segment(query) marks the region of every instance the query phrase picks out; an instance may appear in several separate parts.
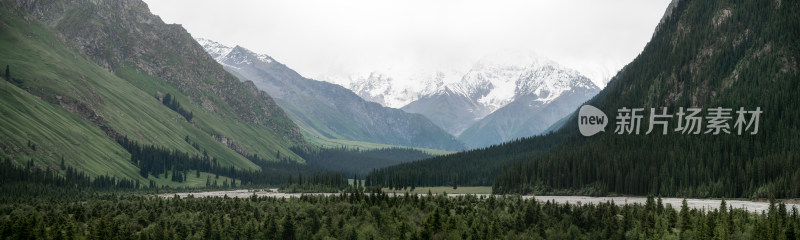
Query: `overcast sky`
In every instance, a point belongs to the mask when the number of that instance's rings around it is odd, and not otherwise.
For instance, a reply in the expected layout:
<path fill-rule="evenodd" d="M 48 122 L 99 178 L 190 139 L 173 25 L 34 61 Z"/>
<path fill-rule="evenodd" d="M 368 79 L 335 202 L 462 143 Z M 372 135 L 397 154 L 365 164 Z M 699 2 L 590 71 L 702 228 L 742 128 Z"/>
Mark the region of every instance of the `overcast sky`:
<path fill-rule="evenodd" d="M 482 1 L 460 0 L 405 0 L 401 1 L 367 0 L 313 0 L 248 1 L 244 0 L 145 0 L 153 13 L 160 16 L 165 22 L 182 24 L 194 37 L 208 38 L 230 46 L 239 45 L 257 52 L 267 54 L 307 77 L 316 78 L 326 74 L 360 72 L 388 69 L 430 69 L 463 68 L 483 56 L 500 51 L 515 50 L 531 50 L 581 72 L 600 85 L 642 51 L 667 7 L 669 0 L 624 0 L 614 1 L 580 0 L 515 1 L 507 0 Z"/>

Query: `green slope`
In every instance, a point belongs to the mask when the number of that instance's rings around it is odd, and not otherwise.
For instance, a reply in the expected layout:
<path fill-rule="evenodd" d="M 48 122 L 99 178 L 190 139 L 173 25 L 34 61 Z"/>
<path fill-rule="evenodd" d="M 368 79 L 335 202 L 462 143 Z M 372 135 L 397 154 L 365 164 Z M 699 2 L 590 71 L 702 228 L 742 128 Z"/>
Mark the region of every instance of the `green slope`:
<path fill-rule="evenodd" d="M 117 176 L 123 176 L 130 179 L 139 179 L 136 166 L 125 160 L 130 157 L 127 151 L 120 146 L 96 126 L 67 111 L 59 106 L 48 103 L 36 97 L 4 80 L 0 80 L 0 131 L 0 154 L 21 164 L 33 160 L 36 166 L 58 171 L 62 156 L 66 164 L 93 175 L 100 175 L 109 174 Z M 28 141 L 36 147 L 30 147 Z"/>
<path fill-rule="evenodd" d="M 96 124 L 105 125 L 124 135 L 141 142 L 167 147 L 186 152 L 199 153 L 183 140 L 188 135 L 197 139 L 211 139 L 190 131 L 193 127 L 184 121 L 182 117 L 164 106 L 150 94 L 144 92 L 122 79 L 97 66 L 63 44 L 45 27 L 35 23 L 12 17 L 8 12 L 4 12 L 3 21 L 10 28 L 4 28 L 0 53 L 5 56 L 16 78 L 23 79 L 25 88 L 35 95 L 52 102 L 62 104 L 68 109 L 85 109 L 72 111 L 82 115 L 85 120 L 94 120 Z M 239 167 L 256 168 L 233 151 L 216 151 L 221 159 Z M 215 141 L 211 140 L 204 145 L 213 146 Z"/>
<path fill-rule="evenodd" d="M 454 179 L 461 184 L 474 185 L 493 184 L 495 193 L 580 194 L 658 194 L 664 196 L 765 198 L 770 196 L 794 198 L 800 196 L 800 152 L 800 130 L 796 121 L 800 118 L 800 72 L 797 61 L 800 57 L 800 3 L 784 1 L 717 1 L 680 1 L 659 26 L 653 37 L 640 55 L 615 76 L 606 88 L 588 103 L 601 109 L 611 118 L 605 132 L 591 137 L 583 137 L 578 133 L 577 120 L 573 115 L 557 133 L 510 142 L 496 147 L 446 156 L 376 171 L 370 177 L 374 184 L 393 185 L 449 185 Z M 680 107 L 754 109 L 759 106 L 764 111 L 757 135 L 682 135 L 678 133 L 643 135 L 649 123 L 644 118 L 642 135 L 618 135 L 613 133 L 616 113 L 621 107 L 666 108 L 673 114 Z M 677 116 L 669 123 L 670 129 L 677 126 Z"/>
<path fill-rule="evenodd" d="M 129 163 L 130 155 L 103 131 L 119 133 L 133 140 L 199 156 L 205 150 L 223 166 L 233 166 L 239 169 L 259 169 L 242 154 L 256 154 L 272 161 L 279 151 L 284 158 L 303 161 L 288 148 L 305 144 L 296 127 L 267 95 L 256 90 L 252 84 L 241 83 L 210 59 L 185 31 L 178 35 L 191 41 L 186 49 L 197 48 L 196 53 L 207 57 L 199 62 L 186 56 L 172 55 L 176 60 L 166 57 L 159 59 L 129 57 L 124 60 L 110 53 L 124 48 L 112 49 L 113 45 L 106 45 L 109 54 L 92 52 L 74 44 L 68 40 L 79 41 L 38 22 L 25 12 L 36 8 L 28 5 L 21 8 L 11 1 L 1 1 L 0 14 L 0 64 L 10 66 L 12 78 L 22 79 L 21 90 L 3 82 L 4 91 L 14 92 L 3 99 L 2 146 L 1 153 L 22 160 L 33 158 L 38 165 L 53 166 L 64 155 L 66 162 L 95 176 L 106 174 L 128 178 L 139 178 L 136 167 Z M 163 65 L 175 71 L 193 71 L 199 67 L 215 74 L 203 74 L 205 84 L 199 83 L 195 86 L 179 80 L 185 77 L 175 77 L 169 81 L 143 70 L 146 61 L 155 62 L 167 61 Z M 179 114 L 163 105 L 155 96 L 168 93 L 175 96 L 182 106 L 194 114 L 193 122 L 188 122 Z M 120 22 L 102 35 L 111 39 L 139 40 L 121 32 L 128 31 L 148 31 Z M 78 24 L 70 18 L 83 14 L 99 14 L 112 8 L 92 12 L 82 8 L 92 9 L 92 2 L 74 1 L 75 10 L 62 19 L 62 24 Z M 24 150 L 29 139 L 37 145 L 37 151 Z M 116 61 L 114 69 L 105 64 L 113 73 L 97 64 Z M 197 150 L 184 140 L 186 136 L 198 145 Z M 94 26 L 103 25 L 97 21 L 89 20 L 84 22 Z M 127 13 L 141 11 L 143 9 L 125 9 Z M 228 144 L 220 143 L 223 136 Z M 99 18 L 89 15 L 83 18 Z"/>

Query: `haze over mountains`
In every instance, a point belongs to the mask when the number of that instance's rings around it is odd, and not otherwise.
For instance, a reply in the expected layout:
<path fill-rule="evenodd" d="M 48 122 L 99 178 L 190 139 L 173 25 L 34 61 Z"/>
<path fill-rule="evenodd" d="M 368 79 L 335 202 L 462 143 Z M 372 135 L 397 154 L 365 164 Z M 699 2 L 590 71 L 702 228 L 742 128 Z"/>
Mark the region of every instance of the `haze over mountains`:
<path fill-rule="evenodd" d="M 224 68 L 244 81 L 253 81 L 258 88 L 265 91 L 275 98 L 277 102 L 300 127 L 309 134 L 328 138 L 380 143 L 394 145 L 450 150 L 464 150 L 466 146 L 422 115 L 409 113 L 396 109 L 384 107 L 376 103 L 366 101 L 351 91 L 338 85 L 306 78 L 267 55 L 255 53 L 240 46 L 230 47 L 205 39 L 197 40 L 213 58 L 222 64 Z"/>
<path fill-rule="evenodd" d="M 609 193 L 712 197 L 797 197 L 800 192 L 797 155 L 798 129 L 798 59 L 797 30 L 800 5 L 794 2 L 675 1 L 641 54 L 614 77 L 604 90 L 592 98 L 597 89 L 586 77 L 535 54 L 520 52 L 488 56 L 464 72 L 442 71 L 418 75 L 424 84 L 410 88 L 394 88 L 394 76 L 374 74 L 371 80 L 348 86 L 372 97 L 383 95 L 384 104 L 405 104 L 401 110 L 366 101 L 345 87 L 305 78 L 267 55 L 205 41 L 203 46 L 179 25 L 166 25 L 139 0 L 109 1 L 72 0 L 55 2 L 1 1 L 0 54 L 8 68 L 0 85 L 0 155 L 11 163 L 73 177 L 69 171 L 110 179 L 126 179 L 128 188 L 136 181 L 169 186 L 198 186 L 207 175 L 218 175 L 246 183 L 283 183 L 290 174 L 315 170 L 301 167 L 308 160 L 329 160 L 333 154 L 350 161 L 349 171 L 364 173 L 364 169 L 350 168 L 378 158 L 365 157 L 360 149 L 325 149 L 308 140 L 314 136 L 445 149 L 464 149 L 464 141 L 471 147 L 499 145 L 375 170 L 368 178 L 373 186 L 472 185 L 494 185 L 495 192 L 521 193 L 559 191 L 584 194 Z M 610 116 L 621 107 L 668 108 L 672 114 L 678 107 L 763 109 L 759 134 L 683 135 L 679 133 L 626 135 L 605 132 L 587 138 L 577 133 L 575 117 L 563 118 L 589 98 L 588 102 Z M 394 154 L 392 164 L 425 157 L 407 149 L 374 151 L 374 155 Z M 537 134 L 559 119 L 567 119 L 565 126 L 553 134 L 513 140 Z M 323 163 L 327 166 L 342 167 L 342 161 Z M 185 177 L 190 171 L 196 175 L 188 185 Z M 676 126 L 675 117 L 667 124 Z"/>
<path fill-rule="evenodd" d="M 374 72 L 365 77 L 351 76 L 332 76 L 325 79 L 346 86 L 364 98 L 388 106 L 400 108 L 407 112 L 421 113 L 471 147 L 483 147 L 522 137 L 526 137 L 539 134 L 601 90 L 586 77 L 575 71 L 529 51 L 504 51 L 484 57 L 466 71 L 452 70 L 427 72 L 392 76 L 378 72 Z"/>
<path fill-rule="evenodd" d="M 598 92 L 599 88 L 587 78 L 576 71 L 562 66 L 548 59 L 531 52 L 508 51 L 494 54 L 480 60 L 463 74 L 457 70 L 411 73 L 406 75 L 402 79 L 375 72 L 364 78 L 353 78 L 343 79 L 339 76 L 327 79 L 347 86 L 350 90 L 338 85 L 306 78 L 267 55 L 255 53 L 240 46 L 229 47 L 207 39 L 197 39 L 211 56 L 243 81 L 252 80 L 258 88 L 270 94 L 298 125 L 308 133 L 328 138 L 450 150 L 484 147 L 514 139 L 540 134 Z M 426 117 L 414 116 L 418 113 Z M 369 101 L 380 103 L 383 107 Z M 457 140 L 449 135 L 458 136 Z"/>
<path fill-rule="evenodd" d="M 493 185 L 493 193 L 602 195 L 613 194 L 654 195 L 687 197 L 782 198 L 797 198 L 800 194 L 800 162 L 798 156 L 800 105 L 800 68 L 797 60 L 800 56 L 800 13 L 800 2 L 776 1 L 683 1 L 673 1 L 649 42 L 640 55 L 616 74 L 605 88 L 587 103 L 607 113 L 612 124 L 626 118 L 614 117 L 622 108 L 667 109 L 670 117 L 659 119 L 647 114 L 641 122 L 642 134 L 622 134 L 611 132 L 615 124 L 609 125 L 604 132 L 588 137 L 579 133 L 578 116 L 570 116 L 563 127 L 551 134 L 508 142 L 502 145 L 402 164 L 374 171 L 367 177 L 370 182 L 401 188 L 408 186 L 475 185 Z M 714 127 L 713 116 L 705 110 L 702 127 L 706 134 L 683 134 L 678 130 L 686 121 L 680 117 L 680 109 L 689 107 L 703 109 L 722 108 L 731 109 L 731 119 L 724 123 L 731 133 L 711 134 L 706 130 Z M 762 109 L 758 132 L 736 134 L 735 120 L 742 112 Z M 648 126 L 665 119 L 669 120 L 664 128 L 668 133 L 644 133 Z"/>

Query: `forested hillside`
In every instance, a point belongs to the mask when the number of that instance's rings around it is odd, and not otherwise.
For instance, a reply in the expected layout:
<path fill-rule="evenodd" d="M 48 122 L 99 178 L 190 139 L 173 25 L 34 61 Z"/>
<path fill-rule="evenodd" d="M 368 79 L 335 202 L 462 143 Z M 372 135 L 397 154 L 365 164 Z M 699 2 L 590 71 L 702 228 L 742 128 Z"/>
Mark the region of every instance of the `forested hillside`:
<path fill-rule="evenodd" d="M 529 193 L 634 194 L 638 195 L 653 194 L 668 196 L 761 198 L 770 196 L 791 198 L 800 196 L 800 160 L 797 150 L 800 140 L 797 124 L 800 114 L 798 58 L 800 54 L 800 3 L 786 1 L 679 1 L 657 28 L 651 40 L 640 55 L 617 74 L 605 89 L 588 103 L 602 110 L 611 119 L 605 132 L 586 138 L 578 133 L 577 118 L 573 116 L 564 127 L 554 134 L 525 139 L 482 150 L 450 155 L 379 170 L 367 176 L 373 184 L 400 187 L 412 185 L 450 185 L 454 180 L 459 184 L 492 184 L 495 193 Z M 678 116 L 670 119 L 666 135 L 657 124 L 655 133 L 645 134 L 649 124 L 648 116 L 641 121 L 641 134 L 618 134 L 614 132 L 618 110 L 624 108 L 645 108 L 649 117 L 649 109 L 666 107 L 672 116 L 681 108 L 701 108 L 706 118 L 707 109 L 720 107 L 733 109 L 729 125 L 730 133 L 685 134 L 674 130 L 678 125 Z M 755 135 L 752 127 L 741 135 L 735 130 L 736 113 L 740 108 L 763 111 Z M 463 176 L 484 176 L 480 182 Z M 703 121 L 702 132 L 709 130 Z"/>

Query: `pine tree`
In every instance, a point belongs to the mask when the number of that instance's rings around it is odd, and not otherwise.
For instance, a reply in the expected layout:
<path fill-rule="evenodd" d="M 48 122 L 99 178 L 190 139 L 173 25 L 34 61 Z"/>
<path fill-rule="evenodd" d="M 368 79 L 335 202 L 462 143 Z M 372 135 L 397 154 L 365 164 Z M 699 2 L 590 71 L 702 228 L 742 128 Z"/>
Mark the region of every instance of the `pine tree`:
<path fill-rule="evenodd" d="M 287 215 L 284 219 L 283 224 L 283 228 L 281 234 L 281 238 L 285 240 L 288 240 L 295 239 L 295 228 L 293 220 L 291 217 L 291 215 Z"/>
<path fill-rule="evenodd" d="M 168 93 L 163 97 L 162 102 L 162 104 L 169 106 L 169 104 L 171 101 L 171 95 L 172 94 Z"/>
<path fill-rule="evenodd" d="M 5 75 L 4 75 L 6 80 L 9 81 L 11 81 L 10 72 L 9 65 L 7 65 L 5 71 Z"/>
<path fill-rule="evenodd" d="M 685 232 L 691 229 L 691 222 L 688 204 L 686 200 L 687 199 L 683 199 L 681 208 L 680 213 L 680 218 L 679 223 L 680 234 L 679 234 L 681 239 L 685 239 L 686 237 Z"/>

